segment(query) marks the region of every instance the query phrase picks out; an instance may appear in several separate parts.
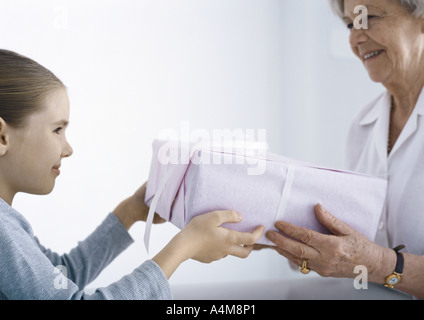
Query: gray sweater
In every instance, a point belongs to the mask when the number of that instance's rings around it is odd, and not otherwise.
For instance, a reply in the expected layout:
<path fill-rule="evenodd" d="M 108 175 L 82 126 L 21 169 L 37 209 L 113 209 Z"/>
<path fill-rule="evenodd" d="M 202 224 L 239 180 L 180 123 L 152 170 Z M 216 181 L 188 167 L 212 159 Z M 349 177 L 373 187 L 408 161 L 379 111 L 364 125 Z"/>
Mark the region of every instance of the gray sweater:
<path fill-rule="evenodd" d="M 29 223 L 23 216 L 0 198 L 0 299 L 54 299 L 58 300 L 71 299 L 172 299 L 168 280 L 156 263 L 150 260 L 145 261 L 132 272 L 106 287 L 97 289 L 93 294 L 87 294 L 83 291 L 85 286 L 96 278 L 101 271 L 120 253 L 134 241 L 114 214 L 110 213 L 96 230 L 67 254 L 60 255 L 43 247 L 35 236 Z"/>

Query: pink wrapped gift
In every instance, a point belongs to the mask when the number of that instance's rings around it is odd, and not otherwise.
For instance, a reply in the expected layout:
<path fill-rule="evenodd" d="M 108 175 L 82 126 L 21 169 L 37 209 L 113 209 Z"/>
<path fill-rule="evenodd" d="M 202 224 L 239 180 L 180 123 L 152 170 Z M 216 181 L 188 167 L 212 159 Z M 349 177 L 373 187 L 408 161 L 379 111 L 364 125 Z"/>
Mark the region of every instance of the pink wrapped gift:
<path fill-rule="evenodd" d="M 319 203 L 337 217 L 370 239 L 374 240 L 386 197 L 387 180 L 360 174 L 319 167 L 270 153 L 252 152 L 246 149 L 242 152 L 229 152 L 217 149 L 204 144 L 193 145 L 175 142 L 155 140 L 153 144 L 153 154 L 145 201 L 150 210 L 146 225 L 145 242 L 147 248 L 154 211 L 182 230 L 194 216 L 211 211 L 231 209 L 241 214 L 243 218 L 241 223 L 223 225 L 239 231 L 253 231 L 258 225 L 264 225 L 266 230 L 275 230 L 274 223 L 278 220 L 282 220 L 324 233 L 330 233 L 315 219 L 314 206 Z M 257 242 L 261 244 L 273 244 L 264 236 Z"/>

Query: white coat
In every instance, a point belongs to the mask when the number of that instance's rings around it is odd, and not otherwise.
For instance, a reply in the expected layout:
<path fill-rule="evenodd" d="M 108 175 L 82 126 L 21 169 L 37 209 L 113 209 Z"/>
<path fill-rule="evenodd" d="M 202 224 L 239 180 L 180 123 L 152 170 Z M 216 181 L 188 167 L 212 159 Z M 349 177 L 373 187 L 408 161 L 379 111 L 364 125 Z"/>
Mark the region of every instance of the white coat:
<path fill-rule="evenodd" d="M 387 153 L 391 98 L 389 92 L 385 92 L 365 107 L 354 120 L 349 132 L 347 142 L 347 163 L 350 170 L 356 171 L 381 177 L 388 179 L 388 190 L 385 208 L 382 213 L 376 239 L 379 244 L 388 247 L 392 247 L 402 244 L 406 246 L 405 252 L 424 256 L 424 89 L 420 95 L 415 108 L 388 157 Z"/>

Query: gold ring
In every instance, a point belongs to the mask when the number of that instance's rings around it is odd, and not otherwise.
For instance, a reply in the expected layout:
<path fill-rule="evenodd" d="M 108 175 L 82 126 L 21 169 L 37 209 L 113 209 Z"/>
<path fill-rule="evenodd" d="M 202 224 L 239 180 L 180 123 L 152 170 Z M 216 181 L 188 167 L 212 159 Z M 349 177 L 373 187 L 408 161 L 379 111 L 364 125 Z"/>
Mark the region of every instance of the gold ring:
<path fill-rule="evenodd" d="M 304 259 L 302 263 L 302 266 L 300 268 L 301 273 L 306 275 L 307 274 L 311 271 L 310 270 L 307 266 L 307 264 L 308 260 L 306 259 Z"/>

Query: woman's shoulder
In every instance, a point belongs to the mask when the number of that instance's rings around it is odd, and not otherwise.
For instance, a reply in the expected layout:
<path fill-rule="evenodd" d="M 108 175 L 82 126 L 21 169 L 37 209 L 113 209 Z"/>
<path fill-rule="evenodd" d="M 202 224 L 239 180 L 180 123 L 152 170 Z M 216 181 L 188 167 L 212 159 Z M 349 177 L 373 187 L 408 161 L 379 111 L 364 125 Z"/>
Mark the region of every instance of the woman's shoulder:
<path fill-rule="evenodd" d="M 363 156 L 366 149 L 365 147 L 371 138 L 373 139 L 374 126 L 373 125 L 381 114 L 381 107 L 383 107 L 382 103 L 384 103 L 388 93 L 381 93 L 381 94 L 365 105 L 353 119 L 347 133 L 345 156 L 346 163 L 349 170 L 359 171 L 357 166 L 360 160 Z"/>

